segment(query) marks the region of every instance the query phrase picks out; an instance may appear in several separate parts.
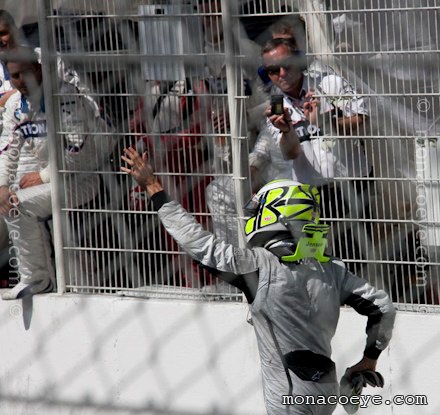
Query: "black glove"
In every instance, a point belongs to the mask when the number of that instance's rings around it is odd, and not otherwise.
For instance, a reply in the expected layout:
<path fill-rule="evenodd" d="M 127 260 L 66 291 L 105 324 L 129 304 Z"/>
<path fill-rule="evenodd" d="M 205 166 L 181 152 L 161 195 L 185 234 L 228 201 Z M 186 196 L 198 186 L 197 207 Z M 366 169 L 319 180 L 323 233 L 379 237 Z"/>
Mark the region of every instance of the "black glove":
<path fill-rule="evenodd" d="M 365 388 L 368 384 L 369 385 L 373 387 L 378 387 L 383 388 L 384 384 L 384 379 L 382 375 L 379 372 L 370 370 L 359 372 L 355 375 L 360 374 L 363 378 L 363 385 Z"/>

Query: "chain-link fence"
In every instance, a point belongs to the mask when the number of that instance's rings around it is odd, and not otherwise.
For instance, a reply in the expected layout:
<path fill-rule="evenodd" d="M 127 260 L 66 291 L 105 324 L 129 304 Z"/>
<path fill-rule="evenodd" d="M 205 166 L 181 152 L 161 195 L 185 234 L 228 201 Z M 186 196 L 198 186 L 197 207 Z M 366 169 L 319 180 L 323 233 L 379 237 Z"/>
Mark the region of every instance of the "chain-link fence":
<path fill-rule="evenodd" d="M 120 170 L 122 149 L 130 145 L 148 154 L 167 192 L 192 213 L 206 228 L 232 243 L 243 244 L 242 228 L 244 216 L 241 208 L 256 184 L 249 177 L 249 154 L 258 142 L 270 95 L 270 79 L 262 66 L 261 49 L 270 38 L 284 35 L 293 36 L 306 64 L 314 97 L 331 108 L 322 119 L 323 136 L 317 151 L 335 159 L 332 176 L 321 187 L 324 206 L 323 220 L 332 224 L 331 245 L 333 252 L 345 260 L 349 268 L 390 293 L 394 302 L 408 308 L 439 304 L 440 283 L 439 274 L 440 217 L 438 155 L 439 119 L 439 0 L 427 0 L 422 6 L 414 0 L 354 1 L 167 1 L 110 1 L 94 3 L 74 1 L 41 1 L 39 26 L 45 77 L 45 93 L 51 96 L 55 147 L 76 137 L 86 140 L 93 136 L 101 148 L 94 156 L 94 168 L 78 165 L 76 170 L 68 169 L 62 151 L 56 153 L 59 210 L 54 211 L 54 238 L 58 256 L 57 266 L 60 290 L 155 296 L 170 296 L 241 299 L 240 294 L 217 282 L 207 270 L 201 270 L 183 253 L 161 227 L 146 195 Z M 96 105 L 97 115 L 79 126 L 60 122 L 60 107 L 67 97 L 53 73 L 61 60 L 65 72 L 74 69 L 80 81 L 74 96 L 87 95 L 90 109 Z M 67 184 L 72 173 L 99 180 L 100 190 L 87 203 L 77 206 Z M 338 114 L 362 120 L 347 127 L 333 126 Z M 323 88 L 324 77 L 341 83 L 339 88 Z M 336 167 L 341 158 L 348 159 L 354 168 Z"/>

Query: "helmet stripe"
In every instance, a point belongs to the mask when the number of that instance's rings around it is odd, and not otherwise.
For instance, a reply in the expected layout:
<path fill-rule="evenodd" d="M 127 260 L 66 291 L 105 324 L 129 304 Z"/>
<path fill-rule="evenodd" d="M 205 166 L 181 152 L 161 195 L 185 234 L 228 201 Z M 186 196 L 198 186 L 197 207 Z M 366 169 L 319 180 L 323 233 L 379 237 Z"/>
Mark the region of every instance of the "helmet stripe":
<path fill-rule="evenodd" d="M 296 212 L 293 214 L 289 215 L 288 219 L 292 219 L 301 215 L 313 209 L 310 207 L 306 207 L 308 208 L 305 208 L 300 211 Z"/>

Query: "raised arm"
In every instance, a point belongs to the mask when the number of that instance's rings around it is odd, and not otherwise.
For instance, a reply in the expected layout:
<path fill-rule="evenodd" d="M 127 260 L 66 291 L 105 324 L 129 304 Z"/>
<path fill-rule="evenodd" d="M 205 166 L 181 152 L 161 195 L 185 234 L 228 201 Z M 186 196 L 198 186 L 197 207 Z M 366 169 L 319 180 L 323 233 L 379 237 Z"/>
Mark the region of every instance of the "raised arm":
<path fill-rule="evenodd" d="M 176 201 L 169 201 L 165 191 L 155 175 L 151 165 L 145 156 L 141 157 L 133 148 L 126 148 L 122 159 L 127 163 L 128 167 L 121 167 L 122 171 L 131 175 L 138 183 L 141 188 L 145 190 L 152 199 L 154 207 L 158 212 L 160 220 L 167 231 L 175 240 L 183 250 L 202 266 L 220 278 L 243 291 L 251 304 L 255 296 L 258 284 L 258 266 L 256 257 L 251 249 L 241 249 L 216 238 L 213 234 L 203 229 L 201 225 Z"/>

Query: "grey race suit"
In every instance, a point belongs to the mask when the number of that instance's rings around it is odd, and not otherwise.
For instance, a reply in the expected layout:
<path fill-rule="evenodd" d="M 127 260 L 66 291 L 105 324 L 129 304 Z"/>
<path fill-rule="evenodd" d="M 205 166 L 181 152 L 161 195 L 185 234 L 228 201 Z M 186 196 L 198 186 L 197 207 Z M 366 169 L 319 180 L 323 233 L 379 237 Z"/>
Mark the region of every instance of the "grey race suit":
<path fill-rule="evenodd" d="M 3 131 L 0 140 L 0 186 L 7 186 L 15 192 L 19 201 L 18 208 L 11 209 L 11 217 L 6 218 L 10 236 L 13 240 L 21 281 L 27 283 L 53 277 L 53 269 L 51 261 L 50 239 L 44 221 L 52 215 L 46 118 L 42 92 L 33 99 L 29 99 L 16 92 L 6 103 Z M 79 96 L 76 87 L 62 81 L 59 110 L 61 125 L 57 128 L 64 132 L 60 148 L 63 153 L 63 168 L 78 172 L 64 174 L 63 188 L 67 206 L 76 207 L 88 202 L 95 196 L 99 188 L 99 175 L 88 173 L 99 167 L 103 158 L 107 157 L 112 147 L 112 138 L 108 140 L 95 134 L 99 131 L 105 132 L 107 128 L 105 123 L 96 112 L 96 108 L 87 97 Z M 29 172 L 39 172 L 43 184 L 20 190 L 18 184 L 23 175 Z"/>
<path fill-rule="evenodd" d="M 365 356 L 375 358 L 387 347 L 390 339 L 395 316 L 393 305 L 385 292 L 376 290 L 365 281 L 346 270 L 342 262 L 336 259 L 327 263 L 293 264 L 282 264 L 277 257 L 264 248 L 240 249 L 215 238 L 213 234 L 205 231 L 175 200 L 162 205 L 158 211 L 160 219 L 165 228 L 186 252 L 203 266 L 215 271 L 218 276 L 243 290 L 248 299 L 260 353 L 264 393 L 267 411 L 269 415 L 304 414 L 331 414 L 335 408 L 331 406 L 281 405 L 282 395 L 292 394 L 309 395 L 338 395 L 338 385 L 334 377 L 324 382 L 302 381 L 289 369 L 292 386 L 291 391 L 281 356 L 293 351 L 310 351 L 327 357 L 331 356 L 331 341 L 336 329 L 341 304 L 347 304 L 353 307 L 360 313 L 368 316 Z M 160 206 L 152 196 L 155 207 Z"/>

